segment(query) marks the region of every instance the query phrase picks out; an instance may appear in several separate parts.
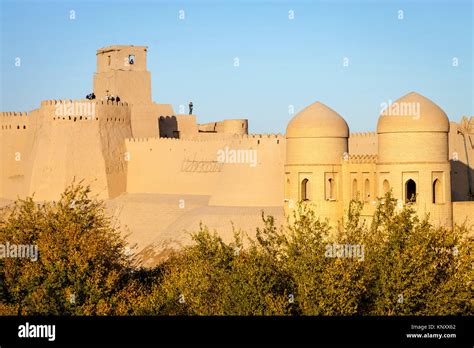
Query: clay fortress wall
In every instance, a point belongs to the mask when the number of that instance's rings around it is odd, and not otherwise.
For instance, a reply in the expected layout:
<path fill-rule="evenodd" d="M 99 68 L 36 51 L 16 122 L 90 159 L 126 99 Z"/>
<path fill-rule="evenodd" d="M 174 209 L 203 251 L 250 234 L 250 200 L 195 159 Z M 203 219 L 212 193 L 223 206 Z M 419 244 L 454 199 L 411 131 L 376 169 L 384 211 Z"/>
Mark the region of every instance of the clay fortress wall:
<path fill-rule="evenodd" d="M 6 112 L 1 114 L 2 174 L 0 197 L 12 200 L 34 194 L 36 200 L 57 200 L 63 189 L 73 181 L 85 180 L 100 197 L 106 199 L 116 197 L 125 192 L 138 193 L 190 194 L 211 196 L 210 204 L 246 206 L 281 206 L 283 191 L 282 180 L 286 139 L 281 135 L 255 135 L 228 133 L 189 133 L 181 138 L 158 137 L 159 128 L 155 137 L 132 136 L 130 106 L 123 102 L 76 100 L 42 101 L 40 108 L 29 113 L 14 113 Z M 62 109 L 81 108 L 86 104 L 93 104 L 94 115 L 57 112 Z M 194 116 L 164 116 L 181 119 L 189 125 Z M 220 162 L 218 156 L 219 150 L 226 154 Z M 154 117 L 156 125 L 161 117 Z M 187 133 L 185 128 L 180 131 Z"/>
<path fill-rule="evenodd" d="M 86 179 L 90 182 L 94 190 L 104 198 L 112 197 L 126 190 L 126 165 L 123 158 L 125 150 L 124 138 L 131 137 L 129 106 L 125 103 L 79 100 L 75 101 L 67 100 L 58 101 L 50 100 L 41 102 L 41 107 L 28 113 L 2 113 L 1 118 L 2 131 L 0 136 L 2 157 L 0 196 L 7 199 L 14 199 L 34 194 L 36 200 L 56 200 L 64 189 L 76 178 L 77 180 Z M 73 106 L 81 112 L 70 112 Z"/>
<path fill-rule="evenodd" d="M 1 112 L 1 138 L 2 150 L 0 197 L 11 200 L 33 194 L 36 200 L 56 200 L 65 187 L 73 181 L 85 180 L 100 197 L 106 199 L 116 197 L 126 192 L 137 193 L 193 194 L 210 196 L 210 205 L 261 206 L 281 206 L 283 192 L 282 181 L 285 147 L 285 136 L 268 134 L 248 135 L 247 120 L 226 120 L 199 125 L 196 121 L 196 115 L 175 114 L 171 105 L 153 103 L 151 99 L 151 84 L 150 75 L 146 68 L 146 48 L 134 46 L 111 46 L 97 51 L 97 71 L 94 77 L 95 100 L 49 100 L 41 102 L 40 108 L 27 113 Z M 106 95 L 120 96 L 122 102 L 106 101 Z M 228 153 L 227 157 L 219 163 L 217 156 L 219 150 Z M 132 65 L 129 60 L 131 55 L 134 60 Z"/>
<path fill-rule="evenodd" d="M 230 134 L 216 139 L 135 138 L 126 140 L 126 147 L 130 155 L 127 191 L 133 193 L 144 192 L 153 193 L 210 195 L 209 205 L 242 206 L 277 206 L 282 205 L 283 190 L 283 169 L 285 158 L 285 138 L 280 135 L 242 135 Z M 219 161 L 218 154 L 221 150 L 224 160 Z"/>
<path fill-rule="evenodd" d="M 373 213 L 375 199 L 390 189 L 404 204 L 408 204 L 407 195 L 415 192 L 417 200 L 413 203 L 421 213 L 430 213 L 433 223 L 449 226 L 474 216 L 473 194 L 474 118 L 463 117 L 460 123 L 448 122 L 446 127 L 442 114 L 423 98 L 414 92 L 406 97 L 425 105 L 426 122 L 412 123 L 403 121 L 403 115 L 396 120 L 380 118 L 377 132 L 350 133 L 343 119 L 321 103 L 313 104 L 294 117 L 289 124 L 286 134 L 248 134 L 248 122 L 244 119 L 231 119 L 198 125 L 196 115 L 176 114 L 171 105 L 154 103 L 151 98 L 151 77 L 146 68 L 146 46 L 111 46 L 97 50 L 97 71 L 94 76 L 95 100 L 43 100 L 39 108 L 28 112 L 2 112 L 0 116 L 1 130 L 0 197 L 11 200 L 33 194 L 36 200 L 57 200 L 61 192 L 74 180 L 84 180 L 100 198 L 111 199 L 124 194 L 146 193 L 209 196 L 209 206 L 268 207 L 282 207 L 288 213 L 297 201 L 310 201 L 321 216 L 334 222 L 340 220 L 351 198 L 359 198 L 365 202 L 363 214 L 368 217 Z M 107 101 L 107 96 L 120 96 L 121 102 Z M 421 125 L 422 129 L 410 129 Z"/>

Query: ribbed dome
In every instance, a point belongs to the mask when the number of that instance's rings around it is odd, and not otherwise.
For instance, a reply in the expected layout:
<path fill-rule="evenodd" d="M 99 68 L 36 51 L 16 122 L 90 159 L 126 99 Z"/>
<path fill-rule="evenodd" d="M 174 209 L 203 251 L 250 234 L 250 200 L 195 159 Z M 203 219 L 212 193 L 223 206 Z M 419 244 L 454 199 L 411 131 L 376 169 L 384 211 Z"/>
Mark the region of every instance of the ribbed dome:
<path fill-rule="evenodd" d="M 415 92 L 411 92 L 396 101 L 383 111 L 379 118 L 377 128 L 377 133 L 393 133 L 416 132 L 449 132 L 449 120 L 445 112 L 436 104 L 427 98 Z"/>
<path fill-rule="evenodd" d="M 317 138 L 334 137 L 339 138 L 343 137 L 347 138 L 349 135 L 349 129 L 345 120 L 336 112 L 327 106 L 319 102 L 315 102 L 304 109 L 292 118 L 287 127 L 286 132 L 286 138 Z"/>

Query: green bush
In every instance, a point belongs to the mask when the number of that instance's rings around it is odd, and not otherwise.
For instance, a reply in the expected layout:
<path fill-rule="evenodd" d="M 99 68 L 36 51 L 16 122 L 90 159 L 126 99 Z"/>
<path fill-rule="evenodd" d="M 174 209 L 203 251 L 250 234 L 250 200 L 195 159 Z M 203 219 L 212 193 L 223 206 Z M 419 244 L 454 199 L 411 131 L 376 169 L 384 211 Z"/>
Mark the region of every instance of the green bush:
<path fill-rule="evenodd" d="M 3 210 L 0 222 L 0 243 L 37 245 L 39 253 L 38 261 L 22 258 L 8 258 L 0 259 L 0 280 L 2 309 L 8 314 L 35 315 L 43 314 L 70 315 L 113 314 L 109 299 L 117 290 L 127 276 L 130 261 L 123 252 L 125 244 L 118 231 L 111 227 L 109 218 L 105 215 L 103 203 L 89 198 L 90 190 L 79 185 L 73 185 L 64 192 L 58 202 L 38 204 L 31 198 L 16 201 L 14 205 Z"/>
<path fill-rule="evenodd" d="M 133 267 L 133 259 L 124 254 L 125 241 L 104 212 L 103 203 L 89 197 L 89 189 L 74 185 L 68 188 L 57 203 L 35 204 L 31 198 L 17 201 L 12 207 L 3 210 L 0 217 L 0 243 L 37 244 L 41 253 L 37 262 L 23 259 L 0 259 L 0 314 L 119 315 L 473 315 L 472 284 L 473 245 L 467 226 L 457 226 L 452 230 L 430 226 L 427 218 L 420 219 L 410 205 L 397 210 L 396 201 L 390 193 L 380 200 L 371 223 L 364 223 L 361 217 L 362 202 L 352 201 L 339 229 L 335 232 L 325 221 L 321 221 L 307 203 L 298 204 L 287 226 L 276 226 L 274 217 L 262 215 L 264 227 L 258 230 L 254 240 L 246 239 L 241 231 L 234 231 L 234 241 L 227 243 L 203 226 L 193 235 L 193 244 L 171 255 L 169 259 L 152 270 Z M 336 244 L 363 247 L 363 253 L 355 257 L 338 257 L 328 254 L 328 247 Z M 70 303 L 71 294 L 75 294 L 75 303 Z"/>

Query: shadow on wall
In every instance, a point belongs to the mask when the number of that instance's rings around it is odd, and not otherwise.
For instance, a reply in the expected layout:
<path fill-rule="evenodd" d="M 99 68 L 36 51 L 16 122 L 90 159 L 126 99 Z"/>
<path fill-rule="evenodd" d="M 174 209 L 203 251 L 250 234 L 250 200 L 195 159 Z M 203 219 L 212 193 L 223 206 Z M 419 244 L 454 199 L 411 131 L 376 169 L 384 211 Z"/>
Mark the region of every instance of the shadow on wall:
<path fill-rule="evenodd" d="M 451 178 L 452 200 L 453 202 L 468 201 L 474 201 L 474 170 L 461 161 L 450 160 L 451 168 Z"/>
<path fill-rule="evenodd" d="M 159 136 L 165 138 L 179 138 L 179 133 L 178 129 L 177 120 L 175 116 L 161 116 L 160 115 L 158 124 L 159 130 Z"/>

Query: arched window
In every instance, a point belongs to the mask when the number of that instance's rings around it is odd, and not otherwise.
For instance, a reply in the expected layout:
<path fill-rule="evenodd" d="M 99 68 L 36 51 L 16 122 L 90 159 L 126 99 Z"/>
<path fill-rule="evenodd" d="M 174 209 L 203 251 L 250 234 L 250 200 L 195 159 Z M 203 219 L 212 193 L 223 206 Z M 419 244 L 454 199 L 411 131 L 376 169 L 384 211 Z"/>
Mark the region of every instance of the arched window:
<path fill-rule="evenodd" d="M 388 180 L 385 179 L 383 182 L 383 193 L 384 195 L 390 191 L 390 185 L 388 181 Z"/>
<path fill-rule="evenodd" d="M 416 188 L 416 184 L 414 180 L 410 179 L 406 181 L 405 186 L 405 202 L 408 203 L 412 203 L 416 202 L 416 194 L 417 196 Z"/>
<path fill-rule="evenodd" d="M 301 183 L 301 199 L 302 201 L 306 201 L 310 199 L 310 186 L 309 181 L 308 179 L 304 179 Z"/>
<path fill-rule="evenodd" d="M 331 179 L 328 179 L 328 191 L 329 189 L 328 196 L 329 200 L 334 200 L 336 199 L 335 194 L 335 180 L 333 178 L 329 178 Z"/>
<path fill-rule="evenodd" d="M 433 193 L 433 203 L 443 203 L 442 185 L 440 180 L 439 179 L 435 179 L 433 183 L 432 191 Z"/>
<path fill-rule="evenodd" d="M 354 178 L 352 182 L 352 198 L 353 200 L 357 200 L 358 198 L 358 188 L 357 179 Z"/>
<path fill-rule="evenodd" d="M 370 183 L 369 179 L 365 179 L 364 186 L 364 201 L 368 202 L 370 199 Z"/>
<path fill-rule="evenodd" d="M 336 181 L 334 177 L 328 177 L 330 178 L 326 178 L 325 185 L 325 199 L 328 200 L 336 200 L 337 193 L 336 190 Z"/>

